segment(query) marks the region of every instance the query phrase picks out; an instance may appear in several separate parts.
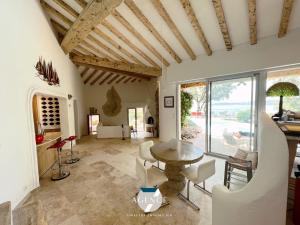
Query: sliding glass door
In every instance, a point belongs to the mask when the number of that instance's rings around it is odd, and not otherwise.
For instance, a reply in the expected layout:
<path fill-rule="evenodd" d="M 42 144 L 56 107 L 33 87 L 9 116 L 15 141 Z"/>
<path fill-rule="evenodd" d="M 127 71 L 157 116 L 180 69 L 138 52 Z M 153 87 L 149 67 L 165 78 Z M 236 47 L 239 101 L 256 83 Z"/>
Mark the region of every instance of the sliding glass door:
<path fill-rule="evenodd" d="M 208 101 L 207 105 L 208 111 L 208 117 L 207 115 L 208 125 L 207 127 L 208 131 L 207 141 L 208 147 L 208 152 L 218 155 L 234 155 L 237 149 L 253 150 L 255 144 L 255 140 L 256 102 L 256 79 L 254 75 L 245 77 L 222 80 L 213 80 L 209 82 L 208 95 Z"/>

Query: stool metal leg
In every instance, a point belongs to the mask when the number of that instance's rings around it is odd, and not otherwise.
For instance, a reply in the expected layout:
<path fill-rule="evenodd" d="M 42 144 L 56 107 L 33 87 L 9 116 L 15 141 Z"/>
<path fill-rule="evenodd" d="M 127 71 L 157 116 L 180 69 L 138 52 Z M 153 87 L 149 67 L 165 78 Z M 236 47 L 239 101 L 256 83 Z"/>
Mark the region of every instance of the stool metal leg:
<path fill-rule="evenodd" d="M 188 180 L 187 185 L 187 196 L 186 198 L 183 194 L 179 193 L 178 196 L 181 200 L 183 200 L 190 205 L 193 209 L 198 210 L 200 210 L 200 208 L 191 201 L 190 202 L 189 196 L 189 192 L 190 192 L 189 188 L 190 180 Z"/>
<path fill-rule="evenodd" d="M 71 159 L 66 160 L 67 165 L 68 164 L 72 164 L 78 162 L 80 159 L 78 157 L 74 158 L 73 149 L 72 150 L 73 146 L 72 143 L 74 142 L 70 141 L 71 143 Z"/>
<path fill-rule="evenodd" d="M 61 158 L 60 151 L 61 153 L 61 148 L 59 148 L 57 149 L 58 157 L 58 163 L 59 169 L 58 174 L 53 175 L 51 178 L 51 180 L 55 181 L 64 179 L 65 178 L 69 176 L 70 175 L 70 171 L 67 170 L 65 171 L 62 166 Z"/>
<path fill-rule="evenodd" d="M 213 194 L 207 190 L 206 189 L 205 185 L 205 181 L 203 181 L 203 187 L 199 186 L 201 185 L 195 184 L 194 183 L 194 187 L 202 191 L 206 194 L 210 196 Z"/>

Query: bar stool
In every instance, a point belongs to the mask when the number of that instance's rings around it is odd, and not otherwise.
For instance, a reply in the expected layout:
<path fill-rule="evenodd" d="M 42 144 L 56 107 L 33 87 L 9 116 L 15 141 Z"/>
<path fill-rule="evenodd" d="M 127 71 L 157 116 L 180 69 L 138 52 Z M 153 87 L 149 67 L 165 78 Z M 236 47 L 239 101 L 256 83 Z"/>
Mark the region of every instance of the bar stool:
<path fill-rule="evenodd" d="M 66 161 L 67 164 L 72 164 L 77 162 L 81 159 L 77 158 L 74 158 L 73 150 L 72 148 L 73 144 L 73 140 L 76 140 L 76 136 L 71 136 L 63 140 L 65 141 L 69 141 L 71 144 L 71 158 L 67 160 Z"/>
<path fill-rule="evenodd" d="M 70 171 L 66 170 L 63 169 L 61 158 L 61 154 L 62 148 L 66 143 L 66 141 L 58 141 L 58 142 L 54 144 L 47 148 L 48 149 L 56 149 L 57 151 L 58 160 L 59 172 L 58 174 L 54 174 L 51 178 L 51 180 L 55 181 L 64 179 L 70 175 Z"/>

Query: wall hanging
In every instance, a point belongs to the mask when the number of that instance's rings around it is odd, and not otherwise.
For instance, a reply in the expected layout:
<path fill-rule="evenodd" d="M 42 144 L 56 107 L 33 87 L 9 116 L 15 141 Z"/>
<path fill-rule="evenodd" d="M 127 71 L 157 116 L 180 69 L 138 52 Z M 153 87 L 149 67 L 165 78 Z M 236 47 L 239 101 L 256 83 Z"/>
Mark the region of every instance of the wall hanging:
<path fill-rule="evenodd" d="M 108 90 L 106 96 L 107 96 L 107 100 L 105 104 L 102 106 L 103 112 L 106 116 L 110 116 L 110 117 L 118 115 L 121 110 L 122 106 L 121 101 L 121 99 L 119 95 L 113 86 Z"/>
<path fill-rule="evenodd" d="M 60 82 L 59 78 L 55 69 L 53 68 L 52 63 L 53 62 L 46 63 L 40 56 L 39 60 L 35 66 L 36 69 L 38 73 L 38 77 L 42 80 L 48 83 L 48 85 L 53 86 L 59 86 Z"/>
<path fill-rule="evenodd" d="M 174 96 L 165 96 L 164 99 L 164 107 L 167 108 L 174 108 Z"/>

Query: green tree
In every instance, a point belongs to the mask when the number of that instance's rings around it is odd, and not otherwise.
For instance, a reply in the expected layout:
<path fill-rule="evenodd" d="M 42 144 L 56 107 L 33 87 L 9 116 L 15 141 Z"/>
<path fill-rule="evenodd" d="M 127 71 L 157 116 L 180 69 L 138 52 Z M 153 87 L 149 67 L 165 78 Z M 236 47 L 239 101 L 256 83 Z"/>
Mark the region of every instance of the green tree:
<path fill-rule="evenodd" d="M 246 109 L 246 110 L 239 111 L 237 114 L 237 120 L 240 122 L 249 123 L 250 121 L 251 116 L 251 112 L 250 109 Z"/>
<path fill-rule="evenodd" d="M 213 98 L 212 100 L 214 101 L 218 101 L 223 100 L 229 98 L 229 97 L 233 90 L 237 88 L 240 85 L 245 85 L 245 83 L 243 82 L 237 82 L 239 83 L 233 82 L 227 82 L 225 83 L 221 83 L 212 85 L 212 90 L 211 90 Z M 205 111 L 206 99 L 206 87 L 204 86 L 199 86 L 195 87 L 191 87 L 186 89 L 185 91 L 189 93 L 193 96 L 193 100 L 195 100 L 197 104 L 197 110 L 198 112 L 203 111 Z"/>
<path fill-rule="evenodd" d="M 190 93 L 183 91 L 181 91 L 181 127 L 183 127 L 185 125 L 187 116 L 191 115 L 190 114 L 190 110 L 192 106 L 193 97 Z"/>

